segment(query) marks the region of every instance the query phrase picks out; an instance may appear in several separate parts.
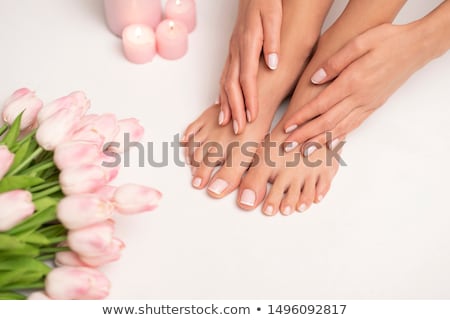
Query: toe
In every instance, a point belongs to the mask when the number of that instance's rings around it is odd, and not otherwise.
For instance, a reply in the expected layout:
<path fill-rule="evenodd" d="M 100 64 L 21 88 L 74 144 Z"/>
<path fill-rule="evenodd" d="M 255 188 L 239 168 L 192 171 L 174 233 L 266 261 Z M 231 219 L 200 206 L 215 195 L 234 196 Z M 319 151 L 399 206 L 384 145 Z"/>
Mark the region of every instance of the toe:
<path fill-rule="evenodd" d="M 315 203 L 320 203 L 324 198 L 330 189 L 331 186 L 332 176 L 328 174 L 323 174 L 319 176 L 319 178 L 316 187 L 315 199 Z"/>
<path fill-rule="evenodd" d="M 286 216 L 290 215 L 295 211 L 296 207 L 301 191 L 302 182 L 298 180 L 296 181 L 292 181 L 291 185 L 289 186 L 287 191 L 281 203 L 280 210 L 281 213 Z"/>
<path fill-rule="evenodd" d="M 268 194 L 263 206 L 263 213 L 270 216 L 277 214 L 279 212 L 280 204 L 284 196 L 284 195 L 286 188 L 286 184 L 278 177 L 276 178 L 275 178 L 272 186 Z"/>
<path fill-rule="evenodd" d="M 300 213 L 304 213 L 312 204 L 314 202 L 316 190 L 316 179 L 312 177 L 310 177 L 306 179 L 301 192 L 298 203 L 297 204 L 297 209 Z"/>
<path fill-rule="evenodd" d="M 211 177 L 212 172 L 214 171 L 215 167 L 219 166 L 223 161 L 223 156 L 219 157 L 220 156 L 214 156 L 217 154 L 212 155 L 211 153 L 207 153 L 207 156 L 203 157 L 200 164 L 198 168 L 194 167 L 193 172 L 193 177 L 192 184 L 194 188 L 199 189 L 204 189 L 209 182 Z M 200 158 L 200 155 L 196 156 Z"/>
<path fill-rule="evenodd" d="M 270 175 L 270 171 L 266 168 L 261 166 L 251 167 L 248 172 L 242 180 L 240 187 L 238 198 L 238 204 L 242 209 L 247 210 L 251 210 L 255 208 L 263 201 L 266 194 L 268 180 Z"/>

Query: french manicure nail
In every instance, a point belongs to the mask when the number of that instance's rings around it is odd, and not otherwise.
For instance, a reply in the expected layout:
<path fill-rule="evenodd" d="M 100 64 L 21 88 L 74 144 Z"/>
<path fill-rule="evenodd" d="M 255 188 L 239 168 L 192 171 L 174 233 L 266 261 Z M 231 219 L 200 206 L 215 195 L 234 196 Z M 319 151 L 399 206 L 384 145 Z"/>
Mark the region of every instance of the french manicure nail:
<path fill-rule="evenodd" d="M 285 152 L 287 152 L 287 153 L 292 151 L 293 150 L 297 147 L 298 147 L 299 144 L 296 142 L 290 142 L 285 145 Z"/>
<path fill-rule="evenodd" d="M 311 146 L 309 147 L 304 151 L 304 155 L 305 157 L 309 157 L 312 154 L 317 150 L 317 147 L 315 146 Z"/>
<path fill-rule="evenodd" d="M 289 126 L 285 131 L 286 134 L 292 133 L 294 131 L 298 128 L 298 125 L 294 125 L 296 124 Z"/>
<path fill-rule="evenodd" d="M 291 214 L 292 212 L 292 210 L 290 206 L 288 206 L 283 209 L 283 214 L 287 216 Z"/>
<path fill-rule="evenodd" d="M 322 68 L 321 68 L 312 76 L 311 80 L 313 84 L 319 84 L 325 79 L 327 75 L 325 70 Z"/>
<path fill-rule="evenodd" d="M 239 126 L 237 120 L 233 120 L 233 128 L 235 135 L 237 135 L 239 131 Z"/>
<path fill-rule="evenodd" d="M 273 215 L 274 211 L 274 210 L 273 206 L 269 205 L 264 211 L 265 214 L 268 215 Z"/>
<path fill-rule="evenodd" d="M 256 199 L 256 194 L 253 190 L 247 189 L 245 189 L 242 194 L 241 196 L 240 203 L 247 206 L 252 207 L 255 205 Z"/>
<path fill-rule="evenodd" d="M 221 125 L 222 125 L 224 121 L 224 112 L 222 111 L 220 111 L 218 121 L 220 126 Z"/>
<path fill-rule="evenodd" d="M 328 144 L 328 148 L 331 150 L 334 150 L 336 148 L 340 141 L 339 139 L 335 139 Z"/>
<path fill-rule="evenodd" d="M 305 212 L 307 208 L 306 204 L 301 204 L 301 206 L 299 208 L 299 212 L 301 213 Z"/>
<path fill-rule="evenodd" d="M 250 122 L 252 121 L 251 116 L 251 114 L 249 110 L 246 111 L 247 121 Z"/>
<path fill-rule="evenodd" d="M 278 67 L 279 60 L 278 55 L 279 54 L 273 53 L 272 53 L 268 55 L 268 67 L 272 70 L 276 70 Z"/>
<path fill-rule="evenodd" d="M 202 179 L 197 177 L 193 180 L 193 183 L 192 183 L 194 187 L 198 188 L 200 187 L 202 183 Z"/>
<path fill-rule="evenodd" d="M 208 190 L 213 193 L 217 195 L 221 195 L 228 186 L 228 183 L 225 181 L 221 179 L 217 179 L 209 186 Z"/>

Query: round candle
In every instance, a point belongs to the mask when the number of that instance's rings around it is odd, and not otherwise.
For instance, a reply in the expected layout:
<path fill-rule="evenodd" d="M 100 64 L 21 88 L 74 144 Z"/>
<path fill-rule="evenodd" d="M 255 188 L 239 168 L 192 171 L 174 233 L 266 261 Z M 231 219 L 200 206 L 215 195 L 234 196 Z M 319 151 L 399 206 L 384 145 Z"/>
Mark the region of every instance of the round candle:
<path fill-rule="evenodd" d="M 165 11 L 166 17 L 168 19 L 184 23 L 187 28 L 188 32 L 192 32 L 196 26 L 196 4 L 194 0 L 168 0 Z"/>
<path fill-rule="evenodd" d="M 165 20 L 160 23 L 157 29 L 156 33 L 157 49 L 160 56 L 166 59 L 171 60 L 175 60 L 180 58 L 186 54 L 188 49 L 188 33 L 187 29 L 183 23 L 177 21 L 171 20 Z"/>
<path fill-rule="evenodd" d="M 105 15 L 106 17 L 107 23 L 111 31 L 118 36 L 122 36 L 122 33 L 126 26 L 133 24 L 143 24 L 155 29 L 162 19 L 162 9 L 161 0 L 104 0 Z"/>
<path fill-rule="evenodd" d="M 143 64 L 152 61 L 152 60 L 156 53 L 156 48 L 155 35 L 152 29 L 149 26 L 138 24 L 127 26 L 123 31 L 122 38 L 123 47 L 125 55 L 129 61 L 138 64 Z"/>

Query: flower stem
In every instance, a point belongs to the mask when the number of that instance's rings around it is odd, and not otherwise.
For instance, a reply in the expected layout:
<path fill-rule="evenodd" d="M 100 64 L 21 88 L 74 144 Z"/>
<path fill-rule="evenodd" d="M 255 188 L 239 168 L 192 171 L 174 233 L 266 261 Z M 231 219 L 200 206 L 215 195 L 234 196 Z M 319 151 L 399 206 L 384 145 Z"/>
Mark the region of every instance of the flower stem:
<path fill-rule="evenodd" d="M 69 248 L 67 247 L 51 247 L 47 248 L 44 248 L 40 249 L 40 253 L 43 254 L 48 254 L 60 252 L 69 251 Z"/>
<path fill-rule="evenodd" d="M 34 152 L 17 167 L 12 171 L 7 174 L 7 176 L 13 176 L 20 172 L 21 170 L 25 168 L 37 157 L 43 152 L 44 152 L 44 149 L 42 147 L 38 147 Z"/>
<path fill-rule="evenodd" d="M 57 192 L 61 191 L 61 186 L 60 188 L 59 183 L 57 186 L 50 188 L 41 192 L 39 192 L 33 195 L 33 201 L 35 201 L 45 197 L 53 194 Z"/>
<path fill-rule="evenodd" d="M 55 182 L 50 182 L 41 184 L 29 189 L 30 192 L 32 193 L 36 193 L 36 192 L 44 190 L 52 187 L 57 186 L 59 185 L 59 181 L 53 181 Z"/>
<path fill-rule="evenodd" d="M 37 260 L 42 261 L 53 260 L 55 257 L 55 253 L 51 254 L 42 255 L 36 258 Z"/>
<path fill-rule="evenodd" d="M 0 128 L 0 136 L 1 136 L 8 130 L 9 126 L 6 124 L 1 127 Z"/>
<path fill-rule="evenodd" d="M 36 289 L 41 289 L 45 288 L 45 283 L 44 281 L 40 281 L 32 284 L 25 284 L 15 285 L 4 287 L 2 287 L 2 290 L 9 291 L 21 290 Z"/>
<path fill-rule="evenodd" d="M 49 239 L 49 244 L 55 244 L 60 243 L 66 240 L 67 240 L 67 236 L 59 236 L 61 237 L 56 237 Z"/>
<path fill-rule="evenodd" d="M 28 175 L 32 174 L 35 175 L 35 174 L 46 170 L 55 166 L 53 161 L 51 160 L 45 162 L 36 164 L 36 165 L 29 168 L 23 171 L 23 175 Z"/>

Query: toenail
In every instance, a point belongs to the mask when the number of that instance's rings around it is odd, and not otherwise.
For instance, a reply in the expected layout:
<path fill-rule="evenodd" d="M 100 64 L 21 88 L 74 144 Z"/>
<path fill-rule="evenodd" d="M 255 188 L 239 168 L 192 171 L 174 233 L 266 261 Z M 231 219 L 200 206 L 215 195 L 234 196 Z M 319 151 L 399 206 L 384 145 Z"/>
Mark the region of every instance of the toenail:
<path fill-rule="evenodd" d="M 299 212 L 301 213 L 305 212 L 307 208 L 306 204 L 302 204 L 299 208 Z"/>
<path fill-rule="evenodd" d="M 296 142 L 290 142 L 285 145 L 285 152 L 290 152 L 300 145 Z"/>
<path fill-rule="evenodd" d="M 274 213 L 274 207 L 270 205 L 264 210 L 264 213 L 267 215 L 273 215 Z"/>
<path fill-rule="evenodd" d="M 208 190 L 213 193 L 217 195 L 221 195 L 228 186 L 228 183 L 224 180 L 220 179 L 216 179 L 209 187 Z"/>
<path fill-rule="evenodd" d="M 286 215 L 286 216 L 291 214 L 292 212 L 292 210 L 290 206 L 288 206 L 283 209 L 283 214 Z"/>
<path fill-rule="evenodd" d="M 220 111 L 218 121 L 219 125 L 222 125 L 224 121 L 224 112 L 222 111 Z"/>
<path fill-rule="evenodd" d="M 286 134 L 292 133 L 294 131 L 298 128 L 298 125 L 292 125 L 288 127 L 285 131 Z"/>
<path fill-rule="evenodd" d="M 237 135 L 239 131 L 239 126 L 237 121 L 235 119 L 233 122 L 233 129 L 235 134 Z"/>
<path fill-rule="evenodd" d="M 241 196 L 241 198 L 240 203 L 244 205 L 252 207 L 255 205 L 256 199 L 256 193 L 253 191 L 249 189 L 245 189 L 247 190 L 244 190 Z"/>
<path fill-rule="evenodd" d="M 307 148 L 304 152 L 304 156 L 307 157 L 308 157 L 317 150 L 317 147 L 315 146 L 311 146 Z"/>
<path fill-rule="evenodd" d="M 318 202 L 321 202 L 324 198 L 321 194 L 318 198 Z"/>
<path fill-rule="evenodd" d="M 202 179 L 197 177 L 197 179 L 196 177 L 193 181 L 193 186 L 197 188 L 199 188 L 200 187 L 202 183 Z"/>

